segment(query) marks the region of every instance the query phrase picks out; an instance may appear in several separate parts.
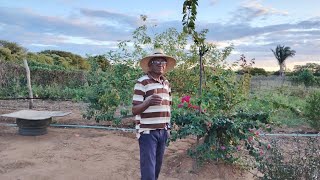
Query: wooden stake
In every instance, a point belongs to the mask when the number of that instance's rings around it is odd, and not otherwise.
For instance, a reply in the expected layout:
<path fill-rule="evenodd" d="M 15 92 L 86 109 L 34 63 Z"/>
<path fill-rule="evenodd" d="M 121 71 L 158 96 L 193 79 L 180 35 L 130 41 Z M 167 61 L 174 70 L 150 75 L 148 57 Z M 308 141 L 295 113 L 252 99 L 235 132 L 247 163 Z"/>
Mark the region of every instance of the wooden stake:
<path fill-rule="evenodd" d="M 33 98 L 32 100 L 33 96 L 31 84 L 30 71 L 30 70 L 28 66 L 27 60 L 26 59 L 22 60 L 24 61 L 24 66 L 26 70 L 27 84 L 29 92 L 29 99 L 30 97 L 29 102 L 29 109 L 32 109 L 33 107 Z"/>

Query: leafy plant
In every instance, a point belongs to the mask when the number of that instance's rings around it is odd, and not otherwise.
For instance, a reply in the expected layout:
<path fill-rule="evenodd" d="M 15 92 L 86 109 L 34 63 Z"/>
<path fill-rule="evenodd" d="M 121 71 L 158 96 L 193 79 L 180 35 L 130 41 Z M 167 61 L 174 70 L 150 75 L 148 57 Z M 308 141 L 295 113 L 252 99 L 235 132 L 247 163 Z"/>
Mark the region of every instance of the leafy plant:
<path fill-rule="evenodd" d="M 132 90 L 131 90 L 137 78 L 140 74 L 137 70 L 132 68 L 125 64 L 117 64 L 110 66 L 104 72 L 101 68 L 98 63 L 99 62 L 94 59 L 98 57 L 89 57 L 89 61 L 91 64 L 92 70 L 88 74 L 88 99 L 89 105 L 86 112 L 83 116 L 88 119 L 94 119 L 98 122 L 104 120 L 112 121 L 119 125 L 120 121 L 120 116 L 116 116 L 115 113 L 116 109 L 120 106 L 128 106 L 131 102 Z M 124 111 L 122 111 L 121 115 L 125 115 Z"/>
<path fill-rule="evenodd" d="M 190 96 L 185 96 L 181 99 L 181 103 L 176 107 L 172 113 L 172 118 L 173 122 L 177 128 L 172 131 L 172 142 L 179 138 L 184 138 L 191 135 L 198 137 L 199 141 L 194 147 L 189 149 L 188 151 L 191 156 L 196 159 L 199 164 L 209 160 L 218 160 L 231 163 L 236 162 L 240 157 L 238 152 L 240 151 L 247 150 L 251 156 L 260 156 L 268 145 L 259 140 L 259 129 L 263 127 L 268 130 L 269 128 L 263 124 L 268 122 L 268 114 L 250 114 L 243 112 L 238 112 L 228 115 L 223 113 L 218 115 L 209 114 L 207 109 L 201 109 L 198 105 L 193 105 L 196 101 L 191 100 Z"/>
<path fill-rule="evenodd" d="M 320 130 L 320 91 L 315 91 L 307 97 L 307 104 L 305 108 L 305 112 L 306 116 L 310 119 L 309 121 L 311 126 L 319 130 Z"/>
<path fill-rule="evenodd" d="M 310 70 L 306 69 L 302 71 L 301 71 L 298 76 L 298 78 L 299 82 L 305 83 L 303 84 L 307 87 L 313 86 L 315 83 L 315 78 L 313 74 Z"/>

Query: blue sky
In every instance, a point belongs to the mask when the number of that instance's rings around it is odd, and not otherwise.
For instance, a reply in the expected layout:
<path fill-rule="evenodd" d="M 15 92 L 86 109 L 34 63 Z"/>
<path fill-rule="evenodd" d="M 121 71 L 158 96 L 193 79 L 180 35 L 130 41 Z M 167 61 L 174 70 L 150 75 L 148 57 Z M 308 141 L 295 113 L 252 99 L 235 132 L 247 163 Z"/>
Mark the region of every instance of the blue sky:
<path fill-rule="evenodd" d="M 181 30 L 182 8 L 183 0 L 96 0 L 25 0 L 21 1 L 1 0 L 0 7 L 0 39 L 16 42 L 25 47 L 30 51 L 35 52 L 47 49 L 55 49 L 73 52 L 81 55 L 90 54 L 102 54 L 115 47 L 118 40 L 129 40 L 134 29 L 138 27 L 140 22 L 139 18 L 141 14 L 147 15 L 149 20 L 156 23 L 159 31 L 172 27 Z M 320 0 L 199 0 L 197 27 L 210 29 L 206 39 L 222 48 L 233 42 L 236 47 L 228 61 L 236 61 L 242 53 L 249 59 L 255 58 L 257 67 L 262 67 L 268 70 L 274 70 L 278 69 L 277 63 L 270 49 L 274 49 L 279 44 L 289 46 L 297 52 L 295 56 L 287 60 L 287 68 L 292 69 L 294 65 L 310 62 L 320 63 Z"/>

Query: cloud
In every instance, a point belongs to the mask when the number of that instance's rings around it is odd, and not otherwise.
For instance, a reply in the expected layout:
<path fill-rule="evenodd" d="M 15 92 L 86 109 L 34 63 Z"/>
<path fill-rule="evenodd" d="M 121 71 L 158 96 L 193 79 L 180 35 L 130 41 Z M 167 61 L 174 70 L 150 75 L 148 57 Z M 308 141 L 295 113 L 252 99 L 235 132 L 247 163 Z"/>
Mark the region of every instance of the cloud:
<path fill-rule="evenodd" d="M 229 23 L 235 24 L 240 23 L 246 22 L 248 23 L 255 19 L 260 18 L 265 18 L 269 16 L 274 15 L 287 16 L 289 12 L 277 10 L 274 8 L 270 7 L 266 7 L 261 4 L 259 0 L 250 0 L 243 3 L 234 13 L 233 11 L 233 16 L 230 21 Z"/>
<path fill-rule="evenodd" d="M 0 39 L 16 42 L 34 52 L 41 51 L 47 49 L 55 49 L 73 52 L 81 55 L 90 54 L 102 54 L 116 47 L 117 40 L 129 40 L 134 29 L 138 27 L 141 23 L 139 15 L 135 16 L 102 10 L 84 9 L 78 9 L 75 16 L 55 17 L 57 16 L 44 16 L 28 9 L 20 9 L 16 8 L 0 7 Z M 285 12 L 278 11 L 269 7 L 264 7 L 257 1 L 249 1 L 240 7 L 234 15 L 240 12 L 237 23 L 207 23 L 197 22 L 197 26 L 199 30 L 206 28 L 210 30 L 207 36 L 207 40 L 221 46 L 225 46 L 231 43 L 235 45 L 235 53 L 229 57 L 233 60 L 239 59 L 239 54 L 245 54 L 249 59 L 255 58 L 258 63 L 269 60 L 274 61 L 273 55 L 270 49 L 274 49 L 279 44 L 288 46 L 297 51 L 296 56 L 290 60 L 291 63 L 305 60 L 312 61 L 319 59 L 320 37 L 320 18 L 316 17 L 292 23 L 285 23 L 256 27 L 248 23 L 256 18 L 265 17 L 272 15 L 285 15 Z M 181 20 L 162 21 L 149 18 L 147 24 L 158 24 L 151 30 L 154 34 L 163 32 L 167 29 L 173 27 L 180 31 L 182 30 Z"/>
<path fill-rule="evenodd" d="M 87 53 L 94 54 L 108 52 L 106 51 L 116 47 L 118 40 L 124 40 L 131 39 L 131 34 L 134 29 L 138 27 L 139 17 L 132 17 L 117 13 L 112 13 L 104 11 L 80 10 L 78 16 L 67 17 L 44 16 L 26 9 L 0 7 L 0 39 L 16 42 L 21 45 L 32 51 L 40 51 L 46 49 L 57 49 L 75 52 L 84 55 Z M 98 19 L 112 20 L 122 25 L 115 26 L 111 24 L 103 23 Z"/>
<path fill-rule="evenodd" d="M 76 36 L 94 40 L 116 40 L 131 36 L 129 31 L 122 31 L 128 29 L 134 29 L 135 27 L 131 25 L 116 26 L 105 24 L 100 24 L 91 19 L 87 19 L 79 17 L 75 18 L 77 19 L 72 18 L 49 16 L 45 16 L 31 12 L 26 9 L 8 8 L 0 7 L 0 23 L 10 29 L 16 31 L 17 35 L 19 31 L 22 33 L 27 32 L 39 34 L 40 37 L 44 33 L 52 33 L 53 35 L 57 35 Z M 120 18 L 118 22 L 123 22 L 124 18 Z"/>
<path fill-rule="evenodd" d="M 81 14 L 89 17 L 98 18 L 108 21 L 112 24 L 113 22 L 115 27 L 116 26 L 123 25 L 127 26 L 134 27 L 138 25 L 139 23 L 139 18 L 137 17 L 129 16 L 124 14 L 112 12 L 104 10 L 96 10 L 84 9 L 80 9 L 80 12 Z"/>
<path fill-rule="evenodd" d="M 41 44 L 33 43 L 31 44 L 30 45 L 30 46 L 34 46 L 43 47 L 58 47 L 55 45 L 45 44 Z"/>
<path fill-rule="evenodd" d="M 209 0 L 209 5 L 212 6 L 213 6 L 217 4 L 219 0 Z"/>

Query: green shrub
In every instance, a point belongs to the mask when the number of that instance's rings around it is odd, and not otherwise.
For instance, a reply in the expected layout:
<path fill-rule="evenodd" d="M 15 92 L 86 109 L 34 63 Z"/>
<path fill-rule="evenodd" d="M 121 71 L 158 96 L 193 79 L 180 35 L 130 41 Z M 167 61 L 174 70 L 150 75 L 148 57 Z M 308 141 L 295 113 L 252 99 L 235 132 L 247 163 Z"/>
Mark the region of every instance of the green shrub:
<path fill-rule="evenodd" d="M 298 78 L 299 81 L 305 83 L 303 84 L 307 87 L 313 86 L 315 83 L 315 78 L 313 74 L 310 70 L 305 69 L 304 71 L 303 69 L 303 71 L 299 73 Z"/>
<path fill-rule="evenodd" d="M 71 99 L 75 101 L 86 100 L 86 87 L 78 88 L 63 87 L 56 84 L 51 84 L 53 85 L 37 86 L 38 85 L 32 86 L 34 98 L 35 97 L 47 99 L 56 100 L 58 99 L 63 100 L 69 100 Z"/>
<path fill-rule="evenodd" d="M 320 91 L 315 91 L 314 93 L 310 94 L 307 98 L 306 102 L 307 102 L 305 109 L 305 113 L 309 120 L 311 126 L 317 129 L 320 129 Z"/>
<path fill-rule="evenodd" d="M 99 122 L 104 120 L 109 121 L 113 121 L 116 125 L 120 123 L 120 117 L 116 117 L 115 114 L 116 109 L 120 106 L 126 106 L 130 105 L 132 101 L 132 97 L 133 87 L 141 73 L 135 69 L 128 65 L 124 64 L 116 64 L 103 71 L 96 59 L 99 57 L 89 57 L 88 59 L 91 64 L 92 69 L 88 73 L 87 77 L 89 86 L 86 94 L 88 103 L 88 107 L 86 111 L 82 116 L 88 120 L 93 119 Z M 121 116 L 125 114 L 123 109 Z"/>

